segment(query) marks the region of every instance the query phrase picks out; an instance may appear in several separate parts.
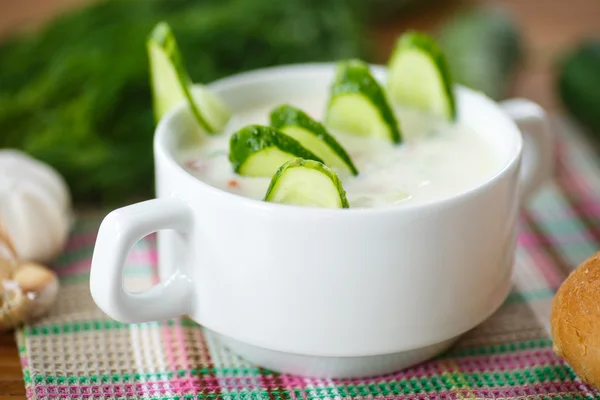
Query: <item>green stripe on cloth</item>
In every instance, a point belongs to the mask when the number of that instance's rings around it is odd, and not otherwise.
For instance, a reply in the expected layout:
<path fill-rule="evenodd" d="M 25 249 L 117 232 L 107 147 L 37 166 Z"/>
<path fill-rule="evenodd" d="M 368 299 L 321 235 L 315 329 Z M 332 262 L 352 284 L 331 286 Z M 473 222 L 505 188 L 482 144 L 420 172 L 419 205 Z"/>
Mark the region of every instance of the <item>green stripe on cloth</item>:
<path fill-rule="evenodd" d="M 444 359 L 457 357 L 480 356 L 486 356 L 510 353 L 514 353 L 518 351 L 527 350 L 548 348 L 552 347 L 552 342 L 550 338 L 543 338 L 545 339 L 530 340 L 528 341 L 504 343 L 495 345 L 472 347 L 457 347 L 450 349 L 447 353 L 437 358 Z"/>
<path fill-rule="evenodd" d="M 341 397 L 372 396 L 376 396 L 393 394 L 426 393 L 457 388 L 462 389 L 470 387 L 505 387 L 522 386 L 538 382 L 555 381 L 573 381 L 577 376 L 567 367 L 563 365 L 549 366 L 502 372 L 467 373 L 457 372 L 419 378 L 404 378 L 396 380 L 385 380 L 385 377 L 365 383 L 346 383 L 332 387 L 319 388 L 330 396 L 335 390 Z M 146 373 L 79 376 L 37 376 L 32 380 L 36 383 L 51 385 L 75 384 L 128 383 L 146 381 L 161 381 L 188 375 L 199 376 L 220 373 L 233 377 L 243 378 L 245 375 L 252 376 L 259 373 L 258 369 L 245 370 L 193 369 L 189 371 L 184 370 L 156 373 Z M 303 389 L 305 393 L 312 389 Z"/>
<path fill-rule="evenodd" d="M 25 336 L 52 335 L 56 335 L 83 332 L 98 331 L 108 331 L 118 329 L 130 329 L 133 325 L 122 323 L 109 319 L 103 320 L 85 320 L 76 322 L 57 324 L 39 324 L 34 326 L 24 327 Z M 135 324 L 135 326 L 143 328 L 148 328 L 166 326 L 173 326 L 178 325 L 188 327 L 200 327 L 197 323 L 188 319 L 183 319 L 178 321 L 172 320 L 161 322 L 151 322 Z"/>
<path fill-rule="evenodd" d="M 554 291 L 545 287 L 540 289 L 534 290 L 526 292 L 511 292 L 507 299 L 506 298 L 506 303 L 517 303 L 534 301 L 536 300 L 552 298 L 554 295 Z"/>

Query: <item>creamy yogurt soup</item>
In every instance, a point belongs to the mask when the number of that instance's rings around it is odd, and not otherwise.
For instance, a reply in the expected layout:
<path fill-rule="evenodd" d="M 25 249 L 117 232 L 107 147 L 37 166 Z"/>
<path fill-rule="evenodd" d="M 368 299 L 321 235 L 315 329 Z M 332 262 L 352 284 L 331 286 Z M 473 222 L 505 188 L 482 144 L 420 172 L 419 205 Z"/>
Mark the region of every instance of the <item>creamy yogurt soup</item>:
<path fill-rule="evenodd" d="M 330 131 L 348 152 L 360 173 L 357 177 L 344 170 L 335 170 L 342 181 L 351 207 L 378 207 L 399 204 L 427 203 L 449 197 L 464 192 L 485 182 L 501 168 L 501 158 L 495 153 L 491 143 L 469 127 L 436 119 L 421 112 L 398 107 L 395 111 L 400 124 L 403 140 L 399 146 L 384 140 Z M 203 137 L 202 143 L 180 150 L 180 163 L 192 174 L 206 183 L 223 190 L 254 199 L 263 199 L 271 179 L 240 176 L 234 173 L 228 158 L 229 140 L 232 133 L 249 124 L 269 125 L 269 112 L 280 103 L 264 104 L 235 115 L 221 135 Z M 315 119 L 322 120 L 326 100 L 307 97 L 291 98 L 287 103 L 303 110 Z"/>

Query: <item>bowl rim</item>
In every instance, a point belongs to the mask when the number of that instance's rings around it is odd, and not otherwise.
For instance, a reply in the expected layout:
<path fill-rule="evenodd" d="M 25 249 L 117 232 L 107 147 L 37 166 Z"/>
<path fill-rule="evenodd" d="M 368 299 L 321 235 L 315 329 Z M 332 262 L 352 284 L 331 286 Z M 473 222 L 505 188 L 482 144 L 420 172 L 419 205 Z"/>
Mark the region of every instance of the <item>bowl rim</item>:
<path fill-rule="evenodd" d="M 500 111 L 506 123 L 512 127 L 512 134 L 515 138 L 515 147 L 510 156 L 503 166 L 483 182 L 465 191 L 450 196 L 424 203 L 389 205 L 370 208 L 365 207 L 349 208 L 329 208 L 307 207 L 267 202 L 228 192 L 210 185 L 195 177 L 176 161 L 166 148 L 165 139 L 170 133 L 169 125 L 173 119 L 180 118 L 187 105 L 183 102 L 169 110 L 156 126 L 153 143 L 156 169 L 160 159 L 173 173 L 177 173 L 190 185 L 195 185 L 210 195 L 219 196 L 221 201 L 237 203 L 241 206 L 249 207 L 259 212 L 272 212 L 297 215 L 301 214 L 306 217 L 320 217 L 344 215 L 349 216 L 384 214 L 395 213 L 412 213 L 456 206 L 466 201 L 474 198 L 486 191 L 519 165 L 523 149 L 523 139 L 514 120 L 504 113 L 497 102 L 491 99 L 482 93 L 456 83 L 457 90 L 467 92 Z M 254 79 L 264 79 L 270 76 L 313 69 L 316 73 L 335 68 L 336 62 L 324 62 L 322 63 L 303 63 L 282 65 L 256 69 L 232 75 L 212 82 L 206 85 L 209 89 L 217 91 L 226 89 Z M 370 64 L 371 70 L 376 74 L 383 74 L 388 70 L 385 66 Z"/>

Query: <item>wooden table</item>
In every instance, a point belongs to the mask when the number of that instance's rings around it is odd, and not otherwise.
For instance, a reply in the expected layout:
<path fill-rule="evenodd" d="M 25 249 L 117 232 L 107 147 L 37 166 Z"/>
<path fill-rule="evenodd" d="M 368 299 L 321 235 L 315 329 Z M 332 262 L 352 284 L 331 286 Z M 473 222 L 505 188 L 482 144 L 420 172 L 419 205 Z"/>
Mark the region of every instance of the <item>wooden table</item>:
<path fill-rule="evenodd" d="M 9 399 L 24 399 L 25 392 L 22 373 L 18 351 L 14 338 L 12 333 L 0 335 L 0 400 Z"/>
<path fill-rule="evenodd" d="M 594 35 L 600 36 L 600 0 L 497 0 L 488 2 L 502 4 L 514 12 L 522 27 L 527 45 L 527 56 L 524 66 L 516 80 L 513 91 L 513 95 L 526 97 L 538 102 L 548 110 L 556 111 L 560 109 L 553 90 L 554 74 L 553 67 L 556 57 L 582 37 Z M 436 3 L 440 6 L 433 10 L 415 10 L 373 29 L 374 41 L 378 45 L 379 62 L 385 62 L 397 34 L 409 28 L 428 30 L 434 29 L 443 19 L 465 3 L 474 2 L 457 0 L 451 1 L 443 0 Z M 18 1 L 0 0 L 0 38 L 17 28 L 33 26 L 68 8 L 76 7 L 92 0 L 22 0 Z M 0 400 L 7 399 L 26 398 L 17 348 L 12 334 L 0 335 Z"/>

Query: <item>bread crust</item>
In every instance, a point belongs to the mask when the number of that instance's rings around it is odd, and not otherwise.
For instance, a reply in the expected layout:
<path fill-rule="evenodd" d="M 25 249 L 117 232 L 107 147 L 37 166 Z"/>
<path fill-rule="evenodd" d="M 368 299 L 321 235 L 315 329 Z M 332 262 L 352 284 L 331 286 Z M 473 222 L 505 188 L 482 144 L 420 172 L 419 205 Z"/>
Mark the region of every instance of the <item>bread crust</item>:
<path fill-rule="evenodd" d="M 566 361 L 583 381 L 600 389 L 600 252 L 585 261 L 573 271 L 563 283 L 556 294 L 552 304 L 551 319 L 551 327 L 554 352 Z"/>

